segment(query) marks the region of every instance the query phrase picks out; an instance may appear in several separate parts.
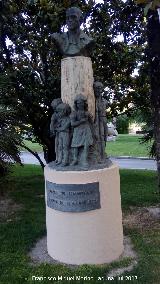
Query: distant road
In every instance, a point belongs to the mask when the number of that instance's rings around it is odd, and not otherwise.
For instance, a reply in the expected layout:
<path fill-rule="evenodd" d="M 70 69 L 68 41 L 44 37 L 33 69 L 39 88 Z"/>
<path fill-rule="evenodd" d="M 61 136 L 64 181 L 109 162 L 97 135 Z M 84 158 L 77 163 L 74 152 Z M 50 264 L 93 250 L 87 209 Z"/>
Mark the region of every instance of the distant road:
<path fill-rule="evenodd" d="M 156 170 L 156 162 L 153 160 L 145 159 L 147 160 L 143 159 L 125 158 L 116 159 L 118 158 L 112 158 L 112 161 L 114 161 L 118 164 L 121 169 L 141 169 L 146 170 L 144 169 L 149 170 Z"/>
<path fill-rule="evenodd" d="M 156 170 L 156 162 L 153 160 L 146 159 L 124 158 L 111 158 L 111 160 L 118 164 L 121 169 L 139 169 Z M 39 163 L 37 159 L 31 154 L 27 152 L 22 152 L 21 155 L 22 162 L 25 164 L 32 164 L 39 165 Z M 43 158 L 43 153 L 40 153 L 39 155 L 44 163 L 45 163 L 44 156 Z"/>

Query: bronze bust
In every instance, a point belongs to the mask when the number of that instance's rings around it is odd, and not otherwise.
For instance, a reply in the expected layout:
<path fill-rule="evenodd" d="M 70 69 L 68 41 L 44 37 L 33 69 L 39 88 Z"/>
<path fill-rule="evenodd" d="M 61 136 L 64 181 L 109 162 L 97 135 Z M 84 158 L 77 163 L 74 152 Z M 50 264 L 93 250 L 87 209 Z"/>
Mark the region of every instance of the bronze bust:
<path fill-rule="evenodd" d="M 64 56 L 62 57 L 83 56 L 90 57 L 90 55 L 94 42 L 92 38 L 83 32 L 80 28 L 80 26 L 83 21 L 82 11 L 78 8 L 76 7 L 72 7 L 66 10 L 66 23 L 68 27 L 68 32 L 62 33 L 55 33 L 51 35 L 52 38 L 55 42 L 60 51 L 60 53 Z"/>

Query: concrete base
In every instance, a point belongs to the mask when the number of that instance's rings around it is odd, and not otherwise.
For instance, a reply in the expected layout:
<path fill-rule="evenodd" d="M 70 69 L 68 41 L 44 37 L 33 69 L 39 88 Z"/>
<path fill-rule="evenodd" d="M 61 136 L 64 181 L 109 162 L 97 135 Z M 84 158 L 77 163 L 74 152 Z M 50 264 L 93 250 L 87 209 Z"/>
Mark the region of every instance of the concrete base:
<path fill-rule="evenodd" d="M 99 182 L 100 197 L 101 209 L 84 212 L 75 213 L 71 212 L 63 212 L 52 209 L 46 205 L 47 244 L 49 255 L 58 261 L 70 264 L 99 264 L 108 263 L 118 258 L 123 251 L 123 241 L 122 218 L 120 192 L 120 183 L 118 166 L 114 164 L 111 167 L 97 170 L 77 172 L 79 171 L 57 171 L 48 166 L 45 167 L 45 180 L 59 184 L 83 184 L 95 182 Z"/>

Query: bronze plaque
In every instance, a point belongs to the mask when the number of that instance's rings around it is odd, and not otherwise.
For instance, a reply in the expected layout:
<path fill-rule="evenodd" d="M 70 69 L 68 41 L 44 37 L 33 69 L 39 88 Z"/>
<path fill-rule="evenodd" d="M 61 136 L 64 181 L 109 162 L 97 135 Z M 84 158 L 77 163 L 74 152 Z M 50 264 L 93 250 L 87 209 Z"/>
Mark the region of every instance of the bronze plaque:
<path fill-rule="evenodd" d="M 98 182 L 83 184 L 58 184 L 47 181 L 46 180 L 47 202 L 47 206 L 51 208 L 59 211 L 68 212 L 83 212 L 92 210 L 99 209 L 101 208 L 100 203 L 100 199 L 99 184 Z"/>

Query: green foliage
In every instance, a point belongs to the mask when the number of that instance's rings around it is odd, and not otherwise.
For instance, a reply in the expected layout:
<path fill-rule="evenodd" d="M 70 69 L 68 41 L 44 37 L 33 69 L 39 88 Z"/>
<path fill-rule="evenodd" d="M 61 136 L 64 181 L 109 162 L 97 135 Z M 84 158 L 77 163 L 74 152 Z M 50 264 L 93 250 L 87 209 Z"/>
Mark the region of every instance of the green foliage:
<path fill-rule="evenodd" d="M 50 37 L 51 33 L 59 31 L 64 28 L 65 22 L 65 12 L 66 8 L 70 7 L 72 1 L 19 1 L 11 0 L 1 2 L 1 38 L 0 42 L 1 46 L 0 55 L 2 72 L 6 77 L 10 85 L 8 89 L 1 91 L 1 95 L 4 105 L 16 109 L 17 117 L 21 124 L 21 131 L 29 133 L 30 137 L 34 136 L 37 142 L 43 146 L 45 152 L 48 152 L 48 160 L 52 159 L 54 155 L 54 147 L 53 142 L 49 135 L 49 127 L 51 112 L 50 104 L 52 99 L 60 96 L 60 56 Z M 105 87 L 108 87 L 107 96 L 110 111 L 109 115 L 115 115 L 120 111 L 130 108 L 131 103 L 139 107 L 146 104 L 145 97 L 149 87 L 142 87 L 137 78 L 133 78 L 132 74 L 138 63 L 145 61 L 145 55 L 141 55 L 144 49 L 145 35 L 144 37 L 145 24 L 143 21 L 143 14 L 132 0 L 122 1 L 105 1 L 101 4 L 94 1 L 88 1 L 80 0 L 78 5 L 84 10 L 84 18 L 89 21 L 89 25 L 83 24 L 85 32 L 89 32 L 95 39 L 96 43 L 94 53 L 92 57 L 95 78 L 103 81 Z M 120 33 L 123 38 L 122 42 L 114 40 Z M 142 90 L 143 99 L 139 105 L 139 97 Z M 13 44 L 6 45 L 7 38 L 11 40 Z"/>
<path fill-rule="evenodd" d="M 15 113 L 12 112 L 5 109 L 0 108 L 0 176 L 4 176 L 7 172 L 9 168 L 10 162 L 14 162 L 21 163 L 20 157 L 19 154 L 19 150 L 18 146 L 21 142 L 21 137 L 18 132 L 18 129 L 15 128 L 16 121 L 15 120 Z"/>
<path fill-rule="evenodd" d="M 127 115 L 121 115 L 117 117 L 116 126 L 117 130 L 119 134 L 128 134 L 129 128 L 129 117 L 128 119 Z"/>
<path fill-rule="evenodd" d="M 22 141 L 20 133 L 19 126 L 20 122 L 18 121 L 17 120 L 17 114 L 13 107 L 12 108 L 12 109 L 8 107 L 3 104 L 3 95 L 9 88 L 9 83 L 7 80 L 7 76 L 4 75 L 6 74 L 0 74 L 0 94 L 2 95 L 0 98 L 0 176 L 3 176 L 8 173 L 9 169 L 10 163 L 13 162 L 21 163 L 18 145 L 20 145 Z"/>

